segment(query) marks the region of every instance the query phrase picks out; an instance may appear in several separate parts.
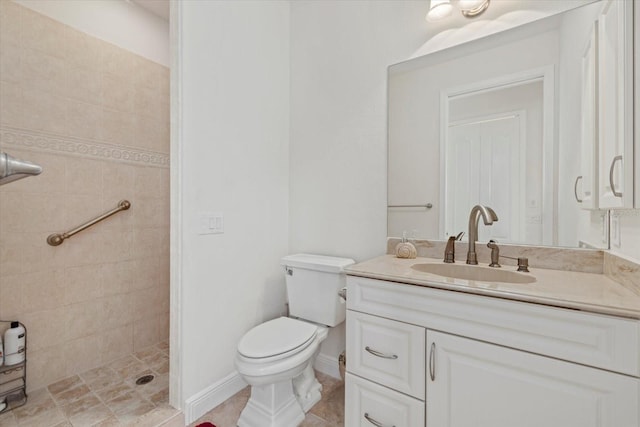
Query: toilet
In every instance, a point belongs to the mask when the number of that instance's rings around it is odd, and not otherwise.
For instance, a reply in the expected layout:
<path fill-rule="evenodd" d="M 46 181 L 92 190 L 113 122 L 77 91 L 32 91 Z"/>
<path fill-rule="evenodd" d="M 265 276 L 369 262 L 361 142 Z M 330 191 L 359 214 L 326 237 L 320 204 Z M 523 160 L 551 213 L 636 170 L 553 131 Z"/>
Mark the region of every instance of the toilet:
<path fill-rule="evenodd" d="M 328 335 L 329 329 L 344 322 L 346 315 L 345 300 L 338 294 L 346 285 L 345 267 L 354 264 L 352 259 L 306 254 L 284 256 L 281 262 L 285 269 L 287 294 L 289 303 L 289 317 L 280 317 L 258 325 L 246 333 L 238 344 L 235 365 L 240 375 L 251 387 L 251 396 L 238 420 L 237 427 L 296 427 L 303 421 L 308 410 L 320 400 L 322 387 L 315 377 L 313 366 L 322 342 Z"/>

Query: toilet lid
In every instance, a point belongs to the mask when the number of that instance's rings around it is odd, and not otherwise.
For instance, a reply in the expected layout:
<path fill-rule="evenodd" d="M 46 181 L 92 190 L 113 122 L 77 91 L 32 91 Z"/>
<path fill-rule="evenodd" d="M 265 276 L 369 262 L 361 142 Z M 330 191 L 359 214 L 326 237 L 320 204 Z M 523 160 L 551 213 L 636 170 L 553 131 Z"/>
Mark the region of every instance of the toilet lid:
<path fill-rule="evenodd" d="M 290 352 L 297 349 L 299 351 L 307 347 L 315 337 L 318 327 L 312 324 L 286 317 L 281 317 L 266 322 L 255 327 L 246 333 L 240 341 L 238 345 L 238 352 L 244 356 L 250 358 L 266 358 Z"/>

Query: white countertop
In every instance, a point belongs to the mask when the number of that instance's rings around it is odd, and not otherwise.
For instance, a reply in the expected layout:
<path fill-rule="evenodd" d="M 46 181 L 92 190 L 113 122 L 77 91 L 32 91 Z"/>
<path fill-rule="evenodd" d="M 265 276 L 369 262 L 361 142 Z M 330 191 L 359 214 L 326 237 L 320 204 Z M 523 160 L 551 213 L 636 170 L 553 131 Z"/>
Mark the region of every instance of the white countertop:
<path fill-rule="evenodd" d="M 417 271 L 410 267 L 415 264 L 436 263 L 442 264 L 442 260 L 430 258 L 401 259 L 391 255 L 384 255 L 346 268 L 346 273 L 350 275 L 442 289 L 547 305 L 580 310 L 596 313 L 640 319 L 640 293 L 626 287 L 601 274 L 534 268 L 530 268 L 531 273 L 519 273 L 536 277 L 536 281 L 530 284 L 494 283 L 445 277 L 433 274 Z M 502 269 L 516 270 L 511 266 L 506 266 Z M 484 265 L 477 268 L 489 268 Z"/>

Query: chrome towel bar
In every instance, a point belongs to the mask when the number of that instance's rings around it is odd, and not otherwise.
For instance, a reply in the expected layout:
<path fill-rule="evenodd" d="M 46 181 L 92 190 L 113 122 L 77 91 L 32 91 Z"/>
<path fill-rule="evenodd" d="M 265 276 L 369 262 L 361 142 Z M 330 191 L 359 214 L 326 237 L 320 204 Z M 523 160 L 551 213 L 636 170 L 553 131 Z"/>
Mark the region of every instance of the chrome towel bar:
<path fill-rule="evenodd" d="M 52 234 L 47 237 L 47 243 L 52 246 L 57 246 L 62 244 L 66 238 L 71 237 L 79 232 L 84 230 L 109 217 L 120 211 L 127 210 L 131 207 L 131 203 L 127 200 L 122 200 L 118 203 L 118 207 L 111 210 L 102 215 L 95 218 L 69 231 L 62 233 L 56 233 Z"/>

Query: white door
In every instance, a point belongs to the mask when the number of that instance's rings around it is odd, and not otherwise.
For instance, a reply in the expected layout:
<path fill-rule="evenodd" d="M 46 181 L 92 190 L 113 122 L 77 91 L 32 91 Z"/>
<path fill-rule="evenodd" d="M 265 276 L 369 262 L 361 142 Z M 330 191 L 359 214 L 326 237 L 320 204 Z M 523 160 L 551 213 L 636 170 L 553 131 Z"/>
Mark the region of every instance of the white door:
<path fill-rule="evenodd" d="M 599 208 L 622 207 L 629 208 L 633 207 L 633 154 L 633 131 L 632 126 L 633 90 L 632 13 L 633 1 L 605 0 L 599 20 L 598 39 L 598 83 L 599 169 Z"/>
<path fill-rule="evenodd" d="M 584 209 L 594 209 L 598 208 L 597 169 L 598 148 L 597 141 L 598 136 L 597 81 L 597 35 L 598 27 L 596 22 L 592 28 L 582 56 L 581 127 L 581 174 L 576 179 L 574 185 L 574 192 L 577 203 Z"/>
<path fill-rule="evenodd" d="M 427 427 L 638 427 L 640 420 L 638 405 L 639 393 L 639 379 L 635 378 L 456 336 L 427 330 L 427 376 L 426 409 Z"/>
<path fill-rule="evenodd" d="M 524 118 L 521 112 L 500 117 L 488 118 L 481 117 L 462 123 L 452 124 L 449 128 L 447 144 L 446 175 L 445 230 L 446 236 L 456 235 L 460 232 L 468 229 L 469 212 L 474 205 L 481 204 L 493 208 L 500 219 L 490 227 L 479 226 L 478 241 L 494 239 L 500 242 L 521 242 L 524 235 L 523 224 L 523 212 L 525 185 L 525 169 L 521 165 L 524 160 L 523 137 Z"/>

